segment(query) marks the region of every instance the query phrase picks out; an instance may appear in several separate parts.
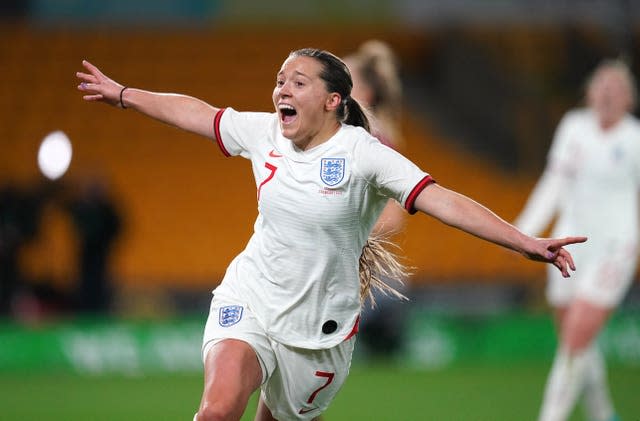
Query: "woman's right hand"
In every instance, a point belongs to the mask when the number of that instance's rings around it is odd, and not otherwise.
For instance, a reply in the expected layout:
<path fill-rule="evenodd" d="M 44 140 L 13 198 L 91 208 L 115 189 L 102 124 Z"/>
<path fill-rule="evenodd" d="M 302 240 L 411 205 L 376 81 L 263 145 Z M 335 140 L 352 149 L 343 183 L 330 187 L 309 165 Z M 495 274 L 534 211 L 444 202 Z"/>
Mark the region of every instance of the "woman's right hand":
<path fill-rule="evenodd" d="M 165 123 L 206 137 L 212 139 L 216 139 L 212 125 L 215 115 L 221 110 L 197 98 L 181 94 L 153 92 L 141 89 L 129 89 L 106 76 L 96 67 L 84 59 L 82 63 L 87 72 L 77 72 L 76 76 L 81 82 L 76 88 L 84 93 L 83 99 L 92 102 L 97 101 L 121 108 L 132 108 L 140 113 Z"/>
<path fill-rule="evenodd" d="M 97 67 L 83 59 L 82 64 L 89 73 L 77 72 L 76 76 L 82 82 L 78 85 L 78 89 L 86 94 L 82 98 L 87 101 L 98 101 L 106 103 L 110 105 L 122 108 L 120 97 L 121 92 L 124 86 L 114 81 L 103 74 Z"/>

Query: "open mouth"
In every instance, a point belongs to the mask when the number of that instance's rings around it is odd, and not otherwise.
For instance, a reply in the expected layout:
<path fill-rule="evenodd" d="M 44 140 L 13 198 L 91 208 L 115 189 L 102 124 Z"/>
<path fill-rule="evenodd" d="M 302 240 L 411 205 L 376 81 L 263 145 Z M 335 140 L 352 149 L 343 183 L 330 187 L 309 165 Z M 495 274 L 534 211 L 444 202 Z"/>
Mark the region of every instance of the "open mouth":
<path fill-rule="evenodd" d="M 295 120 L 297 116 L 297 112 L 294 107 L 288 104 L 280 104 L 278 107 L 279 112 L 282 123 L 287 124 L 291 123 Z"/>

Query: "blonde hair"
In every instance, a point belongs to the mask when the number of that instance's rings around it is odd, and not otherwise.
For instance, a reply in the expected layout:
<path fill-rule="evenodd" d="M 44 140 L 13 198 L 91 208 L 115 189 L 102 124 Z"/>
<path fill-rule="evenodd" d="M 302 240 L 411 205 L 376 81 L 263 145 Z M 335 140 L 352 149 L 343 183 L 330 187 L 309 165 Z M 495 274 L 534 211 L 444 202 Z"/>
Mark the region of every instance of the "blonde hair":
<path fill-rule="evenodd" d="M 393 51 L 389 45 L 379 40 L 369 40 L 361 45 L 357 51 L 352 57 L 357 61 L 358 69 L 361 73 L 366 83 L 370 85 L 374 92 L 374 97 L 370 105 L 376 111 L 383 111 L 397 118 L 401 105 L 402 88 L 398 68 L 398 61 Z"/>
<path fill-rule="evenodd" d="M 393 250 L 399 250 L 399 246 L 388 239 L 388 235 L 375 235 L 371 234 L 362 250 L 359 262 L 360 296 L 362 306 L 368 299 L 373 309 L 376 304 L 373 292 L 374 289 L 379 291 L 386 296 L 393 296 L 402 300 L 408 300 L 408 298 L 398 290 L 387 283 L 388 280 L 398 283 L 400 286 L 404 285 L 404 280 L 408 278 L 411 274 L 410 270 L 413 269 L 401 262 L 398 254 Z"/>
<path fill-rule="evenodd" d="M 365 42 L 353 53 L 344 59 L 353 62 L 353 71 L 357 72 L 360 77 L 371 90 L 372 96 L 370 103 L 365 105 L 371 110 L 374 117 L 384 128 L 385 135 L 391 137 L 395 142 L 400 143 L 400 131 L 397 126 L 401 116 L 402 102 L 402 85 L 399 73 L 399 62 L 392 48 L 385 42 L 373 39 Z"/>

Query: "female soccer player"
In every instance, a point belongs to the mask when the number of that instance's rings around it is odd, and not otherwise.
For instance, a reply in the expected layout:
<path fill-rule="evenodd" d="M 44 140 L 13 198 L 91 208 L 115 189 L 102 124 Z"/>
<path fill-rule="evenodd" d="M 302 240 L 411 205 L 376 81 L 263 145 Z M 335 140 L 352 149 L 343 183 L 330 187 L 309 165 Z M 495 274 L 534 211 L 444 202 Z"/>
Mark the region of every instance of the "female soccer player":
<path fill-rule="evenodd" d="M 605 368 L 595 340 L 611 313 L 621 301 L 632 282 L 638 254 L 638 228 L 640 181 L 640 122 L 629 114 L 635 103 L 635 83 L 629 69 L 622 61 L 604 61 L 598 66 L 588 82 L 586 100 L 588 108 L 569 111 L 561 121 L 548 156 L 548 165 L 516 223 L 524 232 L 535 235 L 543 231 L 557 212 L 558 218 L 554 228 L 554 236 L 576 230 L 589 236 L 589 244 L 576 250 L 575 261 L 581 268 L 580 273 L 569 282 L 550 272 L 548 278 L 547 299 L 554 309 L 558 328 L 559 344 L 547 383 L 539 421 L 567 420 L 581 392 L 589 419 L 596 421 L 616 420 L 606 384 Z"/>
<path fill-rule="evenodd" d="M 348 375 L 363 294 L 358 272 L 360 257 L 371 230 L 389 197 L 399 201 L 409 213 L 422 212 L 459 229 L 518 252 L 531 259 L 551 263 L 567 277 L 576 266 L 563 246 L 587 240 L 583 236 L 544 240 L 527 236 L 478 203 L 434 183 L 432 177 L 369 134 L 367 120 L 358 103 L 351 97 L 352 79 L 344 63 L 331 53 L 314 49 L 292 51 L 277 73 L 273 95 L 274 113 L 239 112 L 230 108 L 219 109 L 193 97 L 128 88 L 113 81 L 87 61 L 82 62 L 87 72 L 77 72 L 84 99 L 136 110 L 161 121 L 213 139 L 224 155 L 250 158 L 256 182 L 259 214 L 249 244 L 231 263 L 221 284 L 214 290 L 209 317 L 204 331 L 203 350 L 205 385 L 196 420 L 239 420 L 253 391 L 262 388 L 256 420 L 316 419 L 328 406 Z"/>

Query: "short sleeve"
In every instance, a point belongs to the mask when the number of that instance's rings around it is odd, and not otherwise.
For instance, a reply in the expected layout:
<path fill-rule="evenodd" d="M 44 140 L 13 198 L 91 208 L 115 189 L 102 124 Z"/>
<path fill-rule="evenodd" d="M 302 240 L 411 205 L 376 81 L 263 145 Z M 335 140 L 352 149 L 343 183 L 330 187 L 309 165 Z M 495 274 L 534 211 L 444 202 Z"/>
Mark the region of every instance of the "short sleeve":
<path fill-rule="evenodd" d="M 360 143 L 355 152 L 357 159 L 357 169 L 361 174 L 381 195 L 397 200 L 410 213 L 415 213 L 413 203 L 423 188 L 435 181 L 431 176 L 401 154 L 375 140 L 365 141 Z"/>
<path fill-rule="evenodd" d="M 274 122 L 274 114 L 270 113 L 250 112 L 239 112 L 231 108 L 225 108 L 219 110 L 214 117 L 213 128 L 217 143 L 222 153 L 226 156 L 235 156 L 239 155 L 250 159 L 252 147 L 255 147 L 257 141 L 265 135 L 271 129 Z"/>

